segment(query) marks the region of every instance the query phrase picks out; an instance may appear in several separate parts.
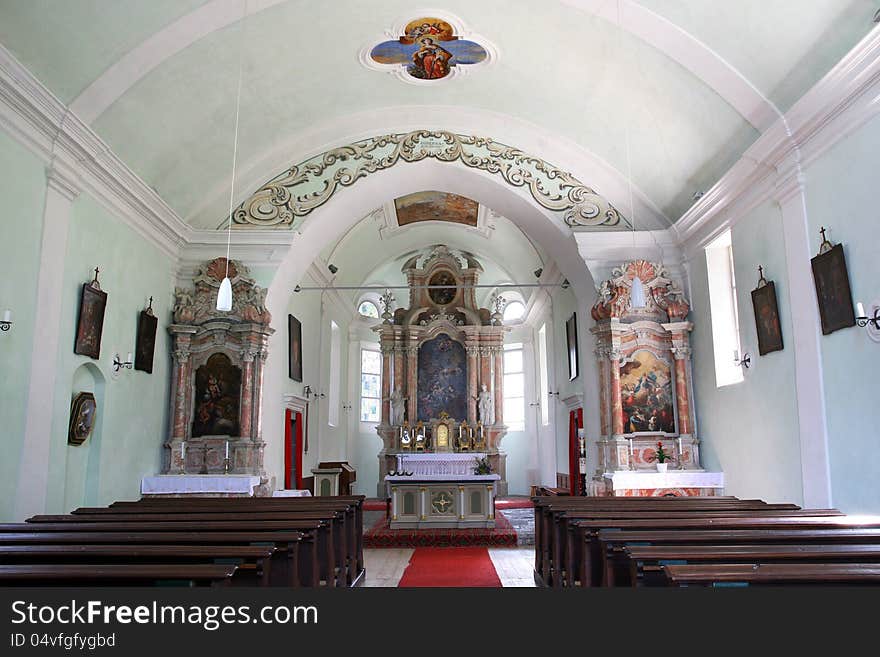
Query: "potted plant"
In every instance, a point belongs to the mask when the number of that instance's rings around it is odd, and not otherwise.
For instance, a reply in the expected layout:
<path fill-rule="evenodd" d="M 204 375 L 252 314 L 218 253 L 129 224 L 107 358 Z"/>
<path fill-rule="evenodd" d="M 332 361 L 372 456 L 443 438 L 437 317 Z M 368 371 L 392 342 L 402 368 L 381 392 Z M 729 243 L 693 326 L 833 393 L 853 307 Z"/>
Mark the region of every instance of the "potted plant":
<path fill-rule="evenodd" d="M 655 454 L 652 460 L 656 461 L 657 472 L 667 472 L 667 462 L 670 458 L 670 455 L 663 450 L 662 442 L 658 442 Z"/>
<path fill-rule="evenodd" d="M 488 456 L 483 457 L 475 460 L 474 474 L 479 475 L 491 474 L 492 472 L 491 465 L 489 461 Z"/>

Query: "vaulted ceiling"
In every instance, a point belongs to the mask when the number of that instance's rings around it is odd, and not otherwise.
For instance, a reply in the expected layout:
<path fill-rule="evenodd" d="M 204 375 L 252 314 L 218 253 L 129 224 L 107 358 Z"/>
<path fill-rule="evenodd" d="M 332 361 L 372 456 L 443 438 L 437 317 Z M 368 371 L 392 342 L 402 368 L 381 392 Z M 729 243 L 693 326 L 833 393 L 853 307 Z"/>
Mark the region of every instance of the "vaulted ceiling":
<path fill-rule="evenodd" d="M 439 7 L 488 44 L 496 55 L 491 63 L 452 79 L 416 85 L 363 65 L 358 57 L 367 47 L 396 36 L 391 27 L 426 13 L 401 0 L 311 2 L 295 0 L 0 0 L 0 42 L 79 116 L 184 219 L 197 226 L 217 226 L 223 214 L 216 211 L 229 188 L 239 53 L 244 61 L 239 147 L 242 186 L 235 195 L 240 199 L 289 166 L 330 148 L 393 129 L 381 117 L 407 115 L 408 129 L 430 116 L 428 128 L 464 131 L 470 111 L 493 118 L 485 124 L 499 133 L 486 135 L 512 146 L 526 129 L 542 136 L 548 154 L 572 148 L 632 185 L 657 216 L 674 223 L 691 204 L 694 192 L 708 189 L 777 117 L 833 67 L 872 27 L 878 0 L 544 0 L 449 0 Z M 620 189 L 604 189 L 587 170 L 571 172 L 624 209 L 628 202 Z"/>

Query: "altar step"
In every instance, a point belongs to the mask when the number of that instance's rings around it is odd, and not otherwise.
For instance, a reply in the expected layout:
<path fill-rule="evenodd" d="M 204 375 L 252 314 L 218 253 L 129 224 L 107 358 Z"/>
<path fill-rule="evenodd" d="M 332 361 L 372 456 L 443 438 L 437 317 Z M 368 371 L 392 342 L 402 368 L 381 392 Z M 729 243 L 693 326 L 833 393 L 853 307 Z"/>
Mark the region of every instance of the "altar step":
<path fill-rule="evenodd" d="M 516 531 L 504 515 L 499 512 L 496 516 L 496 527 L 489 529 L 478 528 L 448 529 L 435 528 L 425 529 L 390 529 L 388 518 L 383 516 L 368 530 L 364 534 L 364 548 L 404 548 L 437 547 L 513 547 L 518 545 L 518 536 Z"/>

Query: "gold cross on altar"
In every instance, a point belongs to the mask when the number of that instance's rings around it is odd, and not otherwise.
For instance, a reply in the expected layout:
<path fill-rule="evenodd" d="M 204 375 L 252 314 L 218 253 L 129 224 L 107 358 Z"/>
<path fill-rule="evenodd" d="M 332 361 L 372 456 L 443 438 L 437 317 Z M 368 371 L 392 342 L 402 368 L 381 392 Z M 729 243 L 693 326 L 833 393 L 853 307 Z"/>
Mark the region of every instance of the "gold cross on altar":
<path fill-rule="evenodd" d="M 440 495 L 436 498 L 433 503 L 435 507 L 439 507 L 439 511 L 442 513 L 445 512 L 447 506 L 451 504 L 451 501 L 445 496 Z"/>

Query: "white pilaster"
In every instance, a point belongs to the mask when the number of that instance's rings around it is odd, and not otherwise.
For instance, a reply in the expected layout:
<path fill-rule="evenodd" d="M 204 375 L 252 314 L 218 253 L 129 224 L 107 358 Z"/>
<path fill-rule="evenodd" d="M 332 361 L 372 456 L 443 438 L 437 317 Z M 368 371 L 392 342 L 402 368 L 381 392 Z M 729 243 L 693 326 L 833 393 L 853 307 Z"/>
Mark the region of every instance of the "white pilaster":
<path fill-rule="evenodd" d="M 795 360 L 795 376 L 801 455 L 802 482 L 805 507 L 828 508 L 832 506 L 827 428 L 821 346 L 821 328 L 810 261 L 815 249 L 810 244 L 819 240 L 810 240 L 810 232 L 802 179 L 792 177 L 778 189 L 776 197 L 782 212 Z"/>
<path fill-rule="evenodd" d="M 15 503 L 15 517 L 20 520 L 45 510 L 48 483 L 54 397 L 63 291 L 63 277 L 66 254 L 71 205 L 79 193 L 78 183 L 73 176 L 61 172 L 56 168 L 48 168 L 44 209 L 33 339 L 26 411 L 25 431 Z"/>

